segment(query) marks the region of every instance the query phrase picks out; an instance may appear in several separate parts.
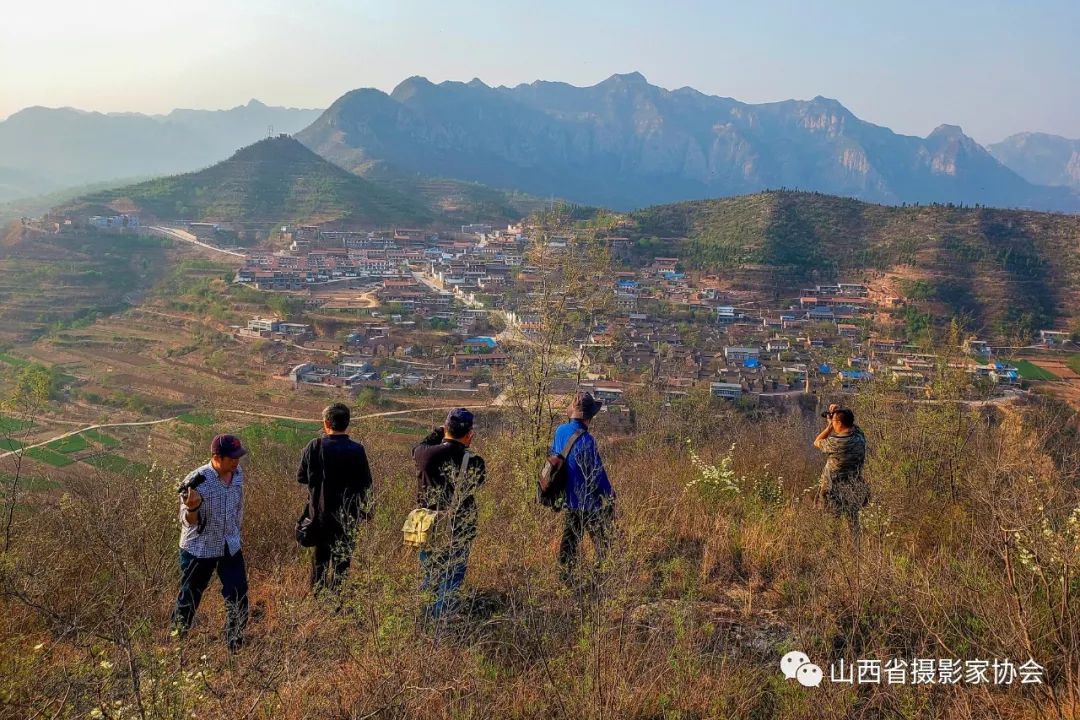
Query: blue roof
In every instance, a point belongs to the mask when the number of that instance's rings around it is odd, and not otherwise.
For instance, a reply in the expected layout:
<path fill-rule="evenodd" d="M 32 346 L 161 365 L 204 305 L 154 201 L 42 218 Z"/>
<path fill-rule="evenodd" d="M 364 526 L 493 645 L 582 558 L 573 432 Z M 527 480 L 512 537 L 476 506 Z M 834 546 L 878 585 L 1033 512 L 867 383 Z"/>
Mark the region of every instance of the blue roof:
<path fill-rule="evenodd" d="M 841 370 L 840 373 L 842 378 L 855 380 L 866 379 L 870 377 L 869 373 L 865 371 L 853 370 Z"/>
<path fill-rule="evenodd" d="M 832 372 L 831 366 L 827 364 L 821 364 L 818 368 L 818 372 L 827 374 Z"/>
<path fill-rule="evenodd" d="M 484 336 L 479 336 L 477 337 L 467 338 L 465 341 L 466 344 L 481 344 L 494 349 L 497 345 L 495 338 Z"/>
<path fill-rule="evenodd" d="M 750 357 L 745 360 L 743 364 L 745 368 L 756 368 L 760 366 L 760 361 L 756 358 Z"/>

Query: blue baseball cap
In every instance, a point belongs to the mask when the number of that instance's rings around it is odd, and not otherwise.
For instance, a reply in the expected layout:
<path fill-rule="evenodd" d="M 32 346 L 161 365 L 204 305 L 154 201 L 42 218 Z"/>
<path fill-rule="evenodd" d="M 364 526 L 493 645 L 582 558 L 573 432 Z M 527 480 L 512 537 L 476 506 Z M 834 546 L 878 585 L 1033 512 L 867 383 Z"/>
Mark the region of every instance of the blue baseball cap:
<path fill-rule="evenodd" d="M 457 408 L 450 411 L 445 422 L 445 430 L 454 437 L 461 437 L 465 435 L 472 429 L 474 422 L 474 414 L 465 408 Z"/>

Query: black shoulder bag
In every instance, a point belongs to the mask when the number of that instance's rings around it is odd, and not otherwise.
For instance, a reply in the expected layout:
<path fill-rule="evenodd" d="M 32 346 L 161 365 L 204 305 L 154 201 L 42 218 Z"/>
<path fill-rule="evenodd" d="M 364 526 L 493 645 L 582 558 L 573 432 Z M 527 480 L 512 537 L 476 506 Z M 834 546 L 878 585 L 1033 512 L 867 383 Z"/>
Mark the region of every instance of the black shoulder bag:
<path fill-rule="evenodd" d="M 540 504 L 555 511 L 561 510 L 565 500 L 566 485 L 568 472 L 567 467 L 567 460 L 577 440 L 586 432 L 582 429 L 573 433 L 564 446 L 561 453 L 549 454 L 544 463 L 539 476 L 537 488 L 537 499 Z"/>
<path fill-rule="evenodd" d="M 325 493 L 325 466 L 323 448 L 323 442 L 320 437 L 317 441 L 318 445 L 320 470 L 318 484 L 318 488 L 311 487 L 309 493 L 309 499 L 306 504 L 303 512 L 296 522 L 295 531 L 295 537 L 298 544 L 303 547 L 312 547 L 319 543 L 321 532 L 318 522 L 318 510 L 325 505 L 324 501 Z"/>

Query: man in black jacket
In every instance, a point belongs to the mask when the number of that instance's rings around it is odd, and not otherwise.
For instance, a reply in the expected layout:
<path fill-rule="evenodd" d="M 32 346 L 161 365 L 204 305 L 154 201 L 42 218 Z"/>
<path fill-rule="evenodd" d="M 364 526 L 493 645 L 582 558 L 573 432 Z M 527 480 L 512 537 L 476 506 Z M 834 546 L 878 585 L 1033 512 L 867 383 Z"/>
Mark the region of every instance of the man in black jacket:
<path fill-rule="evenodd" d="M 297 475 L 298 482 L 308 487 L 310 509 L 314 516 L 317 538 L 314 550 L 311 583 L 313 590 L 337 587 L 350 565 L 355 542 L 355 531 L 360 520 L 372 518 L 372 476 L 364 447 L 349 437 L 350 410 L 346 405 L 338 403 L 326 408 L 323 413 L 324 436 L 311 441 L 303 450 Z"/>
<path fill-rule="evenodd" d="M 423 591 L 433 594 L 433 600 L 424 613 L 435 620 L 454 609 L 457 593 L 464 580 L 471 546 L 477 532 L 477 508 L 474 493 L 485 481 L 484 459 L 468 450 L 474 438 L 473 414 L 463 407 L 450 412 L 443 427 L 437 428 L 412 450 L 418 476 L 418 506 L 449 513 L 449 538 L 444 546 L 421 549 L 419 557 L 423 572 Z"/>

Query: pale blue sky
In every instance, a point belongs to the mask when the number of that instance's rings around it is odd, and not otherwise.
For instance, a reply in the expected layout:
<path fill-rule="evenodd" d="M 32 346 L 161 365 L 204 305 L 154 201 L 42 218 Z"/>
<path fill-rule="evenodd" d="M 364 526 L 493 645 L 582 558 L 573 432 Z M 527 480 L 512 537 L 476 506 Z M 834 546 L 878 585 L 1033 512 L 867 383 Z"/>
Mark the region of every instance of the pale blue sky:
<path fill-rule="evenodd" d="M 958 124 L 981 142 L 994 142 L 1015 131 L 1040 130 L 1080 138 L 1080 0 L 914 0 L 907 2 L 868 0 L 758 0 L 751 2 L 568 0 L 480 0 L 464 3 L 405 0 L 40 0 L 11 1 L 0 16 L 0 118 L 28 105 L 71 106 L 94 110 L 160 112 L 176 107 L 223 108 L 254 98 L 273 104 L 323 108 L 349 89 L 371 86 L 389 90 L 407 75 L 424 75 L 434 80 L 479 78 L 492 85 L 547 79 L 590 85 L 616 72 L 641 71 L 652 83 L 671 88 L 690 85 L 704 92 L 759 102 L 824 95 L 838 99 L 861 117 L 904 133 L 925 135 L 940 123 Z"/>

